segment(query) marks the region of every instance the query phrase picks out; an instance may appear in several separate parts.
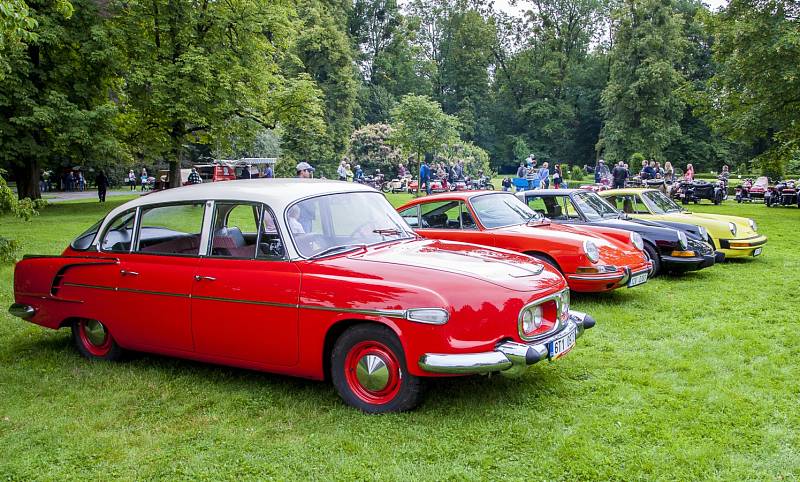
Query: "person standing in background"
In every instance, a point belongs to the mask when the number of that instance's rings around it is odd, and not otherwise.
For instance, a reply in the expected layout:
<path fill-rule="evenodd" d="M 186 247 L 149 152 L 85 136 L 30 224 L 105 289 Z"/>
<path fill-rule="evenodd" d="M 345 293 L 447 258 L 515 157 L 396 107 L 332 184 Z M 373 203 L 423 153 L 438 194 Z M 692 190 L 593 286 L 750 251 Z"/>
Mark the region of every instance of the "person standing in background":
<path fill-rule="evenodd" d="M 130 187 L 131 191 L 135 190 L 136 182 L 136 177 L 134 171 L 131 169 L 128 174 L 127 178 L 127 182 Z"/>
<path fill-rule="evenodd" d="M 694 169 L 692 164 L 687 164 L 687 166 L 685 174 L 685 180 L 689 181 L 693 181 L 694 179 Z"/>
<path fill-rule="evenodd" d="M 200 184 L 202 183 L 202 179 L 194 166 L 192 168 L 187 180 L 189 184 Z"/>
<path fill-rule="evenodd" d="M 265 172 L 265 178 L 273 178 L 274 176 L 274 172 L 271 164 L 268 164 L 266 169 Z"/>
<path fill-rule="evenodd" d="M 674 182 L 674 170 L 672 165 L 670 161 L 666 161 L 664 165 L 664 178 L 666 182 Z"/>
<path fill-rule="evenodd" d="M 354 174 L 349 163 L 346 163 L 345 166 L 346 181 L 348 182 L 352 182 L 354 177 Z"/>
<path fill-rule="evenodd" d="M 423 160 L 420 167 L 419 179 L 420 178 L 419 185 L 420 189 L 424 184 L 427 196 L 431 194 L 431 189 L 430 182 L 431 172 L 426 160 Z"/>
<path fill-rule="evenodd" d="M 313 178 L 313 173 L 314 169 L 309 163 L 305 162 L 301 162 L 296 165 L 296 169 L 297 177 L 305 179 L 309 178 Z"/>
<path fill-rule="evenodd" d="M 613 189 L 620 189 L 625 187 L 625 182 L 628 176 L 628 171 L 625 167 L 623 162 L 619 161 L 612 171 L 613 185 Z"/>
<path fill-rule="evenodd" d="M 99 170 L 99 171 L 95 178 L 95 183 L 97 187 L 98 191 L 99 202 L 103 203 L 106 201 L 106 197 L 107 189 L 109 184 L 108 179 L 105 174 L 103 170 Z"/>
<path fill-rule="evenodd" d="M 556 189 L 560 189 L 562 182 L 562 176 L 561 165 L 559 164 L 555 164 L 553 174 L 553 180 L 554 188 Z"/>
<path fill-rule="evenodd" d="M 145 168 L 143 168 L 141 172 L 140 178 L 141 182 L 141 191 L 145 190 L 148 183 L 148 176 L 147 172 Z"/>
<path fill-rule="evenodd" d="M 346 161 L 342 160 L 339 165 L 337 169 L 337 173 L 339 181 L 346 181 L 346 175 L 345 162 Z"/>
<path fill-rule="evenodd" d="M 550 174 L 548 162 L 544 162 L 541 168 L 538 173 L 539 180 L 540 182 L 540 186 L 544 189 L 550 188 L 549 187 L 550 182 L 549 178 Z"/>

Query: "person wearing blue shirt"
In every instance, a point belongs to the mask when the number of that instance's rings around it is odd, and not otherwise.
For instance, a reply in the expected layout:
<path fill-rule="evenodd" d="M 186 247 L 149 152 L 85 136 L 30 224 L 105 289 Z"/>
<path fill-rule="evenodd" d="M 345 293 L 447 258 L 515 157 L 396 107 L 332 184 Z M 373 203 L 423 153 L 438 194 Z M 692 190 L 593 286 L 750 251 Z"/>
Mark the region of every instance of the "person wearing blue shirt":
<path fill-rule="evenodd" d="M 425 186 L 426 194 L 429 195 L 431 194 L 430 179 L 430 169 L 427 163 L 427 161 L 423 160 L 420 169 L 420 188 L 423 183 Z"/>
<path fill-rule="evenodd" d="M 360 165 L 356 165 L 355 169 L 354 178 L 356 182 L 359 182 L 363 180 L 364 176 L 363 171 Z"/>
<path fill-rule="evenodd" d="M 549 188 L 549 164 L 545 161 L 539 171 L 538 175 L 540 182 L 540 186 L 544 189 Z"/>

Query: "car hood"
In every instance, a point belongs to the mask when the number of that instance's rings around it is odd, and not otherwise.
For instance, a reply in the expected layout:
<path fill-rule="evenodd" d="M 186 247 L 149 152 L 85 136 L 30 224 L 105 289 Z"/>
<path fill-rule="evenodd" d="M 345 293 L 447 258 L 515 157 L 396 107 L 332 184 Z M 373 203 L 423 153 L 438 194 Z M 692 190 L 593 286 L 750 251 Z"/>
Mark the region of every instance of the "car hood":
<path fill-rule="evenodd" d="M 401 269 L 407 272 L 414 271 L 418 284 L 424 285 L 427 277 L 435 276 L 432 272 L 447 273 L 452 275 L 468 277 L 490 283 L 510 290 L 525 291 L 551 288 L 564 283 L 563 277 L 551 268 L 532 258 L 514 252 L 465 243 L 439 240 L 419 239 L 367 250 L 347 256 L 349 262 L 375 265 L 379 264 L 388 269 Z M 364 266 L 363 270 L 369 273 L 381 268 L 373 266 Z"/>
<path fill-rule="evenodd" d="M 683 212 L 659 216 L 662 218 L 700 225 L 706 228 L 713 237 L 724 239 L 741 239 L 753 237 L 759 235 L 750 226 L 747 218 L 715 214 Z M 737 233 L 735 237 L 731 235 L 729 225 L 732 221 L 737 227 Z"/>
<path fill-rule="evenodd" d="M 640 264 L 644 259 L 643 253 L 631 245 L 602 234 L 594 230 L 575 225 L 571 225 L 550 223 L 551 224 L 529 225 L 524 224 L 502 228 L 493 231 L 495 235 L 506 236 L 525 236 L 534 241 L 540 240 L 563 246 L 571 246 L 583 256 L 583 242 L 592 241 L 598 248 L 601 258 L 600 264 L 621 265 Z M 542 243 L 537 243 L 540 247 Z"/>

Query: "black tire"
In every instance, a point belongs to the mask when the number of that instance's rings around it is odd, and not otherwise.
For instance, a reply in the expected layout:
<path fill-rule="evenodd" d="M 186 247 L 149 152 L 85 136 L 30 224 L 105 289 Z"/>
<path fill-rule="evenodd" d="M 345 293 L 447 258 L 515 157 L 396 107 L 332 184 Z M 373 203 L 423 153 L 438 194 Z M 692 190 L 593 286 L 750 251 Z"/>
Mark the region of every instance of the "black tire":
<path fill-rule="evenodd" d="M 416 407 L 421 400 L 423 391 L 422 379 L 408 373 L 405 355 L 400 342 L 392 330 L 384 326 L 373 324 L 361 324 L 349 328 L 336 340 L 331 355 L 331 378 L 334 386 L 342 399 L 349 405 L 368 413 L 382 413 L 407 411 Z M 388 394 L 384 394 L 380 391 L 374 391 L 362 385 L 352 366 L 353 361 L 360 364 L 355 358 L 365 358 L 373 355 L 382 362 L 388 373 L 388 384 L 379 390 L 387 390 L 392 387 Z M 377 351 L 368 351 L 373 344 Z M 392 374 L 396 368 L 396 376 Z M 364 357 L 358 356 L 365 353 Z"/>
<path fill-rule="evenodd" d="M 390 193 L 392 190 L 389 182 L 386 182 L 381 185 L 381 191 L 385 193 Z"/>
<path fill-rule="evenodd" d="M 681 201 L 683 205 L 685 205 L 689 204 L 689 200 L 685 197 L 681 198 Z"/>
<path fill-rule="evenodd" d="M 124 351 L 116 342 L 111 334 L 103 324 L 97 320 L 77 319 L 71 324 L 72 338 L 79 352 L 88 359 L 93 360 L 97 360 L 114 361 L 122 359 L 124 355 Z M 92 336 L 98 336 L 89 334 L 98 330 L 102 330 L 106 336 L 100 341 L 92 342 Z M 94 331 L 88 327 L 95 327 Z"/>
<path fill-rule="evenodd" d="M 495 190 L 495 188 L 493 184 L 489 183 L 487 183 L 485 187 L 488 190 Z"/>
<path fill-rule="evenodd" d="M 722 201 L 721 196 L 715 196 L 714 200 L 713 198 L 713 203 L 716 205 L 720 205 Z"/>
<path fill-rule="evenodd" d="M 647 259 L 652 262 L 652 268 L 649 273 L 648 278 L 652 278 L 657 277 L 661 270 L 661 261 L 657 249 L 647 242 L 644 242 L 643 251 Z"/>

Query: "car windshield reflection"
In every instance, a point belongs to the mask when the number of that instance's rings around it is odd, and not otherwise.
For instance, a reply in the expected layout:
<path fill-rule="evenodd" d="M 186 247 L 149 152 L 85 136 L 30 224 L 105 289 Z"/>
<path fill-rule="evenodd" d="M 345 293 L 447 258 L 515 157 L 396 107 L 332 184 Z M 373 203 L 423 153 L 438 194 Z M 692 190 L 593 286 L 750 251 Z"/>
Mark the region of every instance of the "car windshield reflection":
<path fill-rule="evenodd" d="M 416 236 L 407 224 L 380 193 L 359 192 L 322 195 L 300 201 L 287 208 L 285 217 L 288 228 L 298 252 L 304 257 L 309 258 L 338 254 L 360 248 L 384 242 L 412 238 Z"/>
<path fill-rule="evenodd" d="M 607 202 L 595 193 L 587 192 L 573 195 L 573 201 L 578 209 L 584 214 L 588 221 L 598 221 L 604 219 L 619 217 L 620 213 Z"/>
<path fill-rule="evenodd" d="M 663 214 L 682 211 L 682 208 L 668 197 L 659 191 L 647 191 L 642 193 L 642 197 L 653 214 Z"/>
<path fill-rule="evenodd" d="M 471 199 L 471 203 L 474 211 L 483 226 L 487 228 L 494 228 L 514 225 L 526 223 L 531 221 L 542 222 L 547 218 L 531 209 L 512 194 L 503 194 L 497 193 L 476 196 Z"/>

